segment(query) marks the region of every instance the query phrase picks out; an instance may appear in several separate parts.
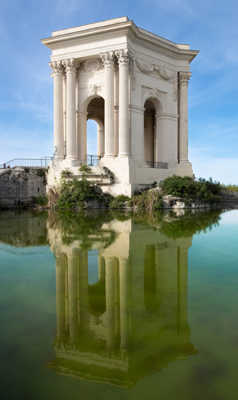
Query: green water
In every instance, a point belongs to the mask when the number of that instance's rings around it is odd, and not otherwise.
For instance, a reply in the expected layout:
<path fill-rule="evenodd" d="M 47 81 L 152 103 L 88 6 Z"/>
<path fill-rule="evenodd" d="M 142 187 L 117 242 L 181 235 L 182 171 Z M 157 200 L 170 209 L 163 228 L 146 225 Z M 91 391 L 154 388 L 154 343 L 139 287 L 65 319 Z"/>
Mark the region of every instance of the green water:
<path fill-rule="evenodd" d="M 137 399 L 199 399 L 226 400 L 237 399 L 238 293 L 238 210 L 223 212 L 210 212 L 191 216 L 159 215 L 147 219 L 108 214 L 60 218 L 55 215 L 20 214 L 5 212 L 0 214 L 0 354 L 1 384 L 0 399 Z"/>

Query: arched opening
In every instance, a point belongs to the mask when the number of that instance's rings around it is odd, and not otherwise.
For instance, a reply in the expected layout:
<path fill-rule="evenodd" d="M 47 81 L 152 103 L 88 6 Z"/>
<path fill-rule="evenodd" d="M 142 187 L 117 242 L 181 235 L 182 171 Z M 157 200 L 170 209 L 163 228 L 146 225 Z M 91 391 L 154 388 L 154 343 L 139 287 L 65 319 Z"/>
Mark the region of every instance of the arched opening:
<path fill-rule="evenodd" d="M 97 141 L 98 125 L 96 121 L 92 119 L 88 119 L 87 122 L 87 154 L 92 154 L 96 155 L 97 153 Z"/>
<path fill-rule="evenodd" d="M 90 312 L 94 315 L 99 316 L 106 311 L 106 306 L 105 283 L 105 263 L 103 257 L 100 256 L 97 250 L 92 250 L 88 252 L 88 286 L 89 302 L 89 306 Z"/>
<path fill-rule="evenodd" d="M 144 159 L 146 163 L 149 166 L 153 167 L 155 162 L 157 161 L 156 158 L 155 150 L 156 146 L 155 144 L 156 140 L 156 111 L 157 111 L 153 100 L 151 99 L 147 99 L 144 105 L 145 110 L 144 113 Z"/>
<path fill-rule="evenodd" d="M 104 98 L 97 96 L 90 101 L 87 107 L 87 144 L 88 164 L 92 165 L 96 165 L 99 158 L 103 157 L 104 153 Z"/>

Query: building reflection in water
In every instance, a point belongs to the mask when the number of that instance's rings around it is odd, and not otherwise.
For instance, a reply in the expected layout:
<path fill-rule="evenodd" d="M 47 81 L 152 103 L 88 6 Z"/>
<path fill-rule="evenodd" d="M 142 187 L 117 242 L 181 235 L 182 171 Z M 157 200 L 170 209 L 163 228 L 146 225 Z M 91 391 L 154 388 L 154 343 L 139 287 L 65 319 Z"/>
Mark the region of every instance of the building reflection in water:
<path fill-rule="evenodd" d="M 192 242 L 192 237 L 173 239 L 147 225 L 135 223 L 131 219 L 124 221 L 113 221 L 103 225 L 100 235 L 91 235 L 89 249 L 79 240 L 72 240 L 69 245 L 64 243 L 63 236 L 58 228 L 49 226 L 48 233 L 49 242 L 56 258 L 56 295 L 57 317 L 57 335 L 55 343 L 56 359 L 49 364 L 60 373 L 67 374 L 100 382 L 105 382 L 127 387 L 133 384 L 141 378 L 157 371 L 179 358 L 184 358 L 197 352 L 190 341 L 187 310 L 188 288 L 188 250 Z M 90 284 L 89 269 L 89 254 L 97 254 L 97 280 Z M 109 233 L 113 233 L 114 240 L 108 242 Z"/>

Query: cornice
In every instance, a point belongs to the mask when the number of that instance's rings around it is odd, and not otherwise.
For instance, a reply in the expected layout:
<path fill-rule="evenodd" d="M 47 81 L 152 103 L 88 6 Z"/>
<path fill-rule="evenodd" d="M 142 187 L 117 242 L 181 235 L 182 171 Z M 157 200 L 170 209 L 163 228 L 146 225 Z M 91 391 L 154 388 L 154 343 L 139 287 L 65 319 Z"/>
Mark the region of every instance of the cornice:
<path fill-rule="evenodd" d="M 198 50 L 190 50 L 188 45 L 182 44 L 177 44 L 173 42 L 152 33 L 144 29 L 138 27 L 133 21 L 126 18 L 116 19 L 114 24 L 112 19 L 109 25 L 101 23 L 87 25 L 84 30 L 83 27 L 68 29 L 62 31 L 54 32 L 52 36 L 41 40 L 43 44 L 44 44 L 51 49 L 58 47 L 61 43 L 63 48 L 65 43 L 71 40 L 88 38 L 107 33 L 112 33 L 116 32 L 120 33 L 124 33 L 129 36 L 131 34 L 140 41 L 143 41 L 165 50 L 175 57 L 187 58 L 191 62 L 199 52 Z"/>

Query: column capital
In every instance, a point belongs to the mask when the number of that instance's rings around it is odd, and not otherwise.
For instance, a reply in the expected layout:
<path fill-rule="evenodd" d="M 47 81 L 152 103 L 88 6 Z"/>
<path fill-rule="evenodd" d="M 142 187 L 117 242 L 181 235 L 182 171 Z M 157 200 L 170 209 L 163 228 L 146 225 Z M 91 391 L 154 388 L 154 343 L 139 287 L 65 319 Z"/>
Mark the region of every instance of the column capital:
<path fill-rule="evenodd" d="M 49 62 L 49 66 L 51 67 L 52 71 L 52 75 L 58 74 L 62 74 L 64 70 L 64 66 L 62 61 L 60 59 L 59 61 L 55 61 Z"/>
<path fill-rule="evenodd" d="M 128 65 L 130 60 L 130 55 L 128 49 L 120 49 L 122 50 L 117 50 L 115 53 L 116 56 L 118 60 L 119 65 Z"/>
<path fill-rule="evenodd" d="M 114 64 L 115 56 L 114 51 L 110 51 L 100 54 L 100 57 L 104 66 L 104 68 L 111 68 Z"/>
<path fill-rule="evenodd" d="M 63 61 L 64 66 L 66 71 L 66 73 L 74 73 L 76 72 L 76 68 L 80 65 L 79 64 L 74 58 L 70 58 L 72 59 L 67 59 Z"/>
<path fill-rule="evenodd" d="M 179 71 L 179 83 L 182 85 L 188 85 L 188 82 L 191 76 L 191 73 L 187 71 Z"/>

